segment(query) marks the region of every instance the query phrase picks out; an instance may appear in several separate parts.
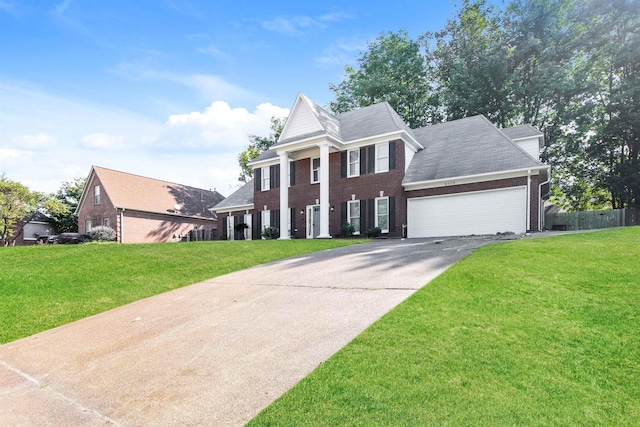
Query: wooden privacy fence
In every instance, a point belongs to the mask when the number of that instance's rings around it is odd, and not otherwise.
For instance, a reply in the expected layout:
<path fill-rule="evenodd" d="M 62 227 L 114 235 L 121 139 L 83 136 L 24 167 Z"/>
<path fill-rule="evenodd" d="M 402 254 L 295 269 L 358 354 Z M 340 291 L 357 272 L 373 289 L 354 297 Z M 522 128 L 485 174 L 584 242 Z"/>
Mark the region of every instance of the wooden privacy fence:
<path fill-rule="evenodd" d="M 545 228 L 548 230 L 585 230 L 606 228 L 624 226 L 638 225 L 640 218 L 640 209 L 636 208 L 621 209 L 597 211 L 588 211 L 565 213 L 557 213 L 545 214 Z"/>

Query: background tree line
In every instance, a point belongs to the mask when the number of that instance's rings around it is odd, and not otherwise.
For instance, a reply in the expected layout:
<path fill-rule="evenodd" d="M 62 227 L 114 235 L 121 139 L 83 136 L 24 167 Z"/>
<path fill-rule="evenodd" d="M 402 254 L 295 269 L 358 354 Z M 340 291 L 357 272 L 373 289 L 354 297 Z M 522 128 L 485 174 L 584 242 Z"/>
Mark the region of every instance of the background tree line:
<path fill-rule="evenodd" d="M 380 34 L 357 59 L 357 66 L 346 65 L 343 82 L 329 85 L 335 97 L 327 107 L 336 114 L 387 100 L 412 128 L 482 114 L 500 128 L 529 123 L 544 133 L 546 143 L 541 157 L 552 166 L 552 201 L 570 211 L 609 207 L 616 208 L 640 204 L 640 0 L 513 0 L 499 8 L 485 0 L 464 0 L 456 13 L 442 30 L 411 38 L 405 30 Z M 238 156 L 242 172 L 239 181 L 248 182 L 252 172 L 247 163 L 276 142 L 285 120 L 273 119 L 270 137 L 250 136 L 250 146 Z"/>
<path fill-rule="evenodd" d="M 50 223 L 57 233 L 78 232 L 78 221 L 74 213 L 83 191 L 86 182 L 86 178 L 76 178 L 72 181 L 64 182 L 55 194 L 48 194 L 31 190 L 22 183 L 10 180 L 3 173 L 0 177 L 0 246 L 10 246 L 23 233 L 24 225 L 34 219 L 39 213 L 48 217 Z"/>
<path fill-rule="evenodd" d="M 475 1 L 465 0 L 443 29 L 412 38 L 404 30 L 380 34 L 357 59 L 357 66 L 346 65 L 344 81 L 329 86 L 335 97 L 328 107 L 336 114 L 387 100 L 410 126 L 415 127 L 482 114 L 500 128 L 528 123 L 545 133 L 545 147 L 541 155 L 552 167 L 554 202 L 570 210 L 580 210 L 605 207 L 619 208 L 640 203 L 640 2 L 636 0 L 513 0 L 499 8 L 483 0 Z"/>

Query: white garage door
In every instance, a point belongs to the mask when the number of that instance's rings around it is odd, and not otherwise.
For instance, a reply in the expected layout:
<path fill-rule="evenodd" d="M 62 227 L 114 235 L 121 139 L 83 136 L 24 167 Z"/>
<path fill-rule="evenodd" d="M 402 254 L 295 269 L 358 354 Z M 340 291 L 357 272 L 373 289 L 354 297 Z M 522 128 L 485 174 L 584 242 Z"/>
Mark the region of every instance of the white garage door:
<path fill-rule="evenodd" d="M 526 186 L 503 189 L 408 199 L 408 237 L 413 238 L 423 237 L 454 236 L 492 234 L 499 232 L 525 233 L 526 229 Z"/>

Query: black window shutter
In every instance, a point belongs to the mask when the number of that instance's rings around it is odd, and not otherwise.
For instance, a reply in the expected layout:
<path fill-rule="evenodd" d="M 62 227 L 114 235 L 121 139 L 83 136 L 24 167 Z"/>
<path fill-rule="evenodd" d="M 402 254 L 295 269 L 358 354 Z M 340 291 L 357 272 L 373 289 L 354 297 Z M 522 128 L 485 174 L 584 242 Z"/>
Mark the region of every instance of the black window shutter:
<path fill-rule="evenodd" d="M 347 156 L 348 152 L 346 151 L 342 151 L 341 154 L 341 177 L 346 179 L 347 175 L 348 160 Z"/>
<path fill-rule="evenodd" d="M 344 224 L 349 221 L 347 210 L 347 202 L 342 202 L 341 205 L 341 215 L 340 226 L 342 227 L 343 223 Z"/>
<path fill-rule="evenodd" d="M 290 208 L 290 214 L 291 232 L 291 236 L 293 237 L 295 236 L 296 222 L 295 224 L 296 214 L 296 209 L 297 208 L 294 207 Z"/>
<path fill-rule="evenodd" d="M 375 165 L 376 161 L 375 154 L 375 145 L 368 147 L 368 173 L 371 173 L 369 174 L 375 173 Z"/>
<path fill-rule="evenodd" d="M 280 211 L 279 209 L 277 210 L 271 210 L 270 213 L 270 221 L 271 227 L 280 228 Z"/>
<path fill-rule="evenodd" d="M 261 239 L 262 235 L 262 214 L 261 212 L 257 212 L 254 214 L 255 218 L 254 225 L 255 223 L 254 230 L 254 235 L 257 240 Z"/>
<path fill-rule="evenodd" d="M 275 165 L 274 170 L 275 180 L 275 184 L 276 182 L 275 188 L 279 188 L 281 184 L 280 181 L 280 170 L 281 166 L 279 165 Z"/>
<path fill-rule="evenodd" d="M 228 218 L 226 216 L 223 218 L 223 222 L 222 226 L 223 226 L 221 235 L 223 235 L 227 233 L 227 224 Z M 229 237 L 228 235 L 227 237 Z"/>
<path fill-rule="evenodd" d="M 389 196 L 389 231 L 391 232 L 395 232 L 396 230 L 396 216 L 395 197 L 391 196 L 390 198 Z"/>
<path fill-rule="evenodd" d="M 370 228 L 376 227 L 375 226 L 376 222 L 375 221 L 375 199 L 370 199 L 366 202 L 368 202 L 368 223 Z"/>
<path fill-rule="evenodd" d="M 360 150 L 360 175 L 364 175 L 367 173 L 366 162 L 366 147 L 361 147 Z"/>
<path fill-rule="evenodd" d="M 395 170 L 396 168 L 396 141 L 393 141 L 389 142 L 389 170 Z"/>
<path fill-rule="evenodd" d="M 361 233 L 365 233 L 367 229 L 367 205 L 366 200 L 361 200 L 360 203 L 360 231 Z"/>
<path fill-rule="evenodd" d="M 255 191 L 261 191 L 261 168 L 256 168 L 254 171 L 255 187 Z"/>
<path fill-rule="evenodd" d="M 295 161 L 291 161 L 293 162 L 290 162 L 290 186 L 294 186 L 295 184 Z"/>

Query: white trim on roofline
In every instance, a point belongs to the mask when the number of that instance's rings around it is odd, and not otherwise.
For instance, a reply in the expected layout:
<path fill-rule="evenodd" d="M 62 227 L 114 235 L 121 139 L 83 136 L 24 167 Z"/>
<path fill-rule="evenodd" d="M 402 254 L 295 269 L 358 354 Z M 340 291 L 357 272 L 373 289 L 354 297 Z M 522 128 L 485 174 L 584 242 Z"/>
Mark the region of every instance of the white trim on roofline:
<path fill-rule="evenodd" d="M 418 150 L 425 148 L 404 130 L 400 130 L 383 134 L 358 139 L 345 142 L 338 140 L 326 134 L 318 136 L 309 137 L 301 140 L 291 142 L 284 144 L 271 147 L 278 155 L 284 152 L 294 152 L 316 147 L 323 142 L 329 142 L 338 152 L 370 145 L 399 139 L 407 143 L 413 148 Z M 252 161 L 247 164 L 253 168 L 279 164 L 279 157 L 274 157 L 268 159 L 257 161 Z"/>
<path fill-rule="evenodd" d="M 220 208 L 216 209 L 213 208 L 209 209 L 217 214 L 222 213 L 228 213 L 236 211 L 244 211 L 254 209 L 254 204 L 246 204 L 244 205 L 239 205 L 227 207 Z"/>
<path fill-rule="evenodd" d="M 534 167 L 512 170 L 470 175 L 445 178 L 441 179 L 407 183 L 403 185 L 405 191 L 421 190 L 422 189 L 442 187 L 466 184 L 477 182 L 483 182 L 522 176 L 526 176 L 529 171 L 538 171 L 548 169 L 548 164 Z"/>
<path fill-rule="evenodd" d="M 165 212 L 161 212 L 145 210 L 130 208 L 116 206 L 114 205 L 115 209 L 126 213 L 128 211 L 141 213 L 158 215 L 165 216 L 177 217 L 181 218 L 202 220 L 207 221 L 217 221 L 217 218 L 197 217 L 199 216 L 182 215 L 178 213 Z"/>

